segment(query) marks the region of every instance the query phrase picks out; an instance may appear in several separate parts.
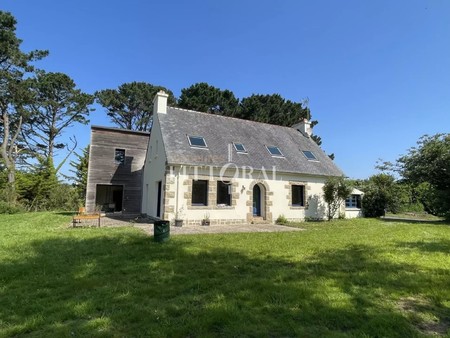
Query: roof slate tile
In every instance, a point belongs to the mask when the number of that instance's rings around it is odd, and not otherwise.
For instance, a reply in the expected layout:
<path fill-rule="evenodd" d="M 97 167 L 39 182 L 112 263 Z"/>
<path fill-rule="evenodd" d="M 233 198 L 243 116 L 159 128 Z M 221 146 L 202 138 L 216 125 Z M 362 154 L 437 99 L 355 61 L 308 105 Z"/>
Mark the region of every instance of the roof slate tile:
<path fill-rule="evenodd" d="M 197 112 L 178 108 L 168 107 L 167 114 L 158 114 L 159 121 L 162 133 L 168 164 L 175 164 L 205 166 L 222 166 L 229 163 L 228 148 L 233 142 L 242 143 L 248 152 L 244 154 L 236 152 L 235 147 L 231 147 L 232 157 L 231 163 L 239 167 L 246 166 L 256 170 L 261 169 L 271 170 L 274 166 L 278 172 L 282 172 L 329 176 L 340 176 L 344 174 L 313 140 L 292 128 L 245 120 L 218 115 Z M 194 148 L 189 145 L 188 136 L 203 136 L 208 147 L 203 149 Z M 272 157 L 267 150 L 265 146 L 278 146 L 285 157 Z M 318 161 L 308 161 L 302 152 L 304 150 L 312 151 L 316 156 Z"/>

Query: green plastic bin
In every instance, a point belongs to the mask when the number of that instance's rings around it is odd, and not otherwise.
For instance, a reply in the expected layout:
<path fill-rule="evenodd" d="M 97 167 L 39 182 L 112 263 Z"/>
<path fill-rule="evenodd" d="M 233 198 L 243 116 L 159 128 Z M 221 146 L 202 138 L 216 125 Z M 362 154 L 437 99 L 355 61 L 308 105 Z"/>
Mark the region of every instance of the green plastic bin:
<path fill-rule="evenodd" d="M 157 242 L 165 242 L 169 240 L 170 236 L 170 222 L 165 220 L 161 220 L 159 221 L 155 221 L 154 224 L 154 240 Z"/>

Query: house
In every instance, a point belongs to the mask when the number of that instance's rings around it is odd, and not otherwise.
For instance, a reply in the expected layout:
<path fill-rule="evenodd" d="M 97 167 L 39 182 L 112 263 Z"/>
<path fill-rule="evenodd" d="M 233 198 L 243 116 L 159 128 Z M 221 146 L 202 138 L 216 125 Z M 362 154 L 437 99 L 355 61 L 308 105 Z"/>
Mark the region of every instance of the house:
<path fill-rule="evenodd" d="M 91 135 L 87 183 L 86 202 L 86 210 L 89 214 L 95 211 L 112 212 L 137 213 L 141 213 L 142 195 L 142 179 L 145 160 L 150 133 L 133 131 L 122 129 L 91 126 Z"/>
<path fill-rule="evenodd" d="M 343 176 L 342 172 L 311 138 L 312 131 L 309 121 L 305 120 L 291 127 L 285 127 L 166 106 L 168 94 L 159 91 L 154 100 L 153 125 L 151 133 L 95 126 L 91 127 L 91 141 L 86 203 L 87 213 L 101 210 L 105 212 L 140 213 L 172 221 L 183 220 L 185 225 L 198 225 L 207 219 L 213 224 L 273 223 L 280 215 L 291 221 L 326 218 L 326 206 L 323 200 L 322 188 L 328 177 Z M 348 218 L 361 216 L 361 192 L 355 190 L 341 210 Z"/>
<path fill-rule="evenodd" d="M 311 129 L 309 121 L 302 121 L 292 127 L 279 126 L 171 107 L 167 107 L 167 94 L 161 92 L 156 95 L 154 102 L 154 120 L 144 168 L 142 205 L 141 209 L 142 213 L 168 220 L 182 219 L 187 225 L 198 225 L 206 218 L 213 224 L 234 224 L 254 222 L 273 222 L 281 215 L 292 221 L 311 219 L 323 219 L 326 214 L 326 207 L 322 197 L 322 187 L 329 176 L 340 176 L 344 174 L 311 138 Z"/>

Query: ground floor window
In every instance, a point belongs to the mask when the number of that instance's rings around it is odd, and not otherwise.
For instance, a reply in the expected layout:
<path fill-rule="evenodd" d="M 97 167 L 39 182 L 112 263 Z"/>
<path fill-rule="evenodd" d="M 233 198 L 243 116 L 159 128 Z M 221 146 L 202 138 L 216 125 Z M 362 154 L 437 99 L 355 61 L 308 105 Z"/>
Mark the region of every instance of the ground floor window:
<path fill-rule="evenodd" d="M 292 200 L 292 206 L 299 206 L 304 207 L 305 205 L 305 194 L 304 196 L 305 189 L 304 185 L 293 185 L 291 186 L 292 192 L 291 190 Z"/>
<path fill-rule="evenodd" d="M 208 181 L 206 180 L 194 180 L 192 184 L 192 205 L 197 206 L 207 206 L 208 204 Z"/>
<path fill-rule="evenodd" d="M 230 206 L 231 204 L 231 192 L 230 194 L 231 188 L 231 182 L 226 182 L 218 181 L 217 184 L 217 205 L 226 206 Z"/>
<path fill-rule="evenodd" d="M 361 208 L 361 195 L 354 195 L 356 194 L 349 196 L 346 200 L 346 208 Z"/>
<path fill-rule="evenodd" d="M 125 163 L 125 149 L 115 149 L 115 154 L 114 161 L 115 159 L 115 164 L 120 165 L 124 165 Z"/>

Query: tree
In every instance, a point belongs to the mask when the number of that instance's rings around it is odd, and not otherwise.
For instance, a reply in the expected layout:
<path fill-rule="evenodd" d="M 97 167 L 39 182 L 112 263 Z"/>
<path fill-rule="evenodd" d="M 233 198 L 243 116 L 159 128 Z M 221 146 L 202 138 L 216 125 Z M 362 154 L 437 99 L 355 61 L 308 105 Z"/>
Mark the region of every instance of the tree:
<path fill-rule="evenodd" d="M 71 161 L 70 164 L 73 169 L 69 170 L 76 175 L 73 179 L 75 182 L 74 184 L 79 200 L 82 201 L 85 199 L 87 186 L 87 176 L 88 172 L 89 156 L 90 146 L 88 145 L 82 150 L 82 154 L 75 153 L 76 157 L 77 157 L 77 161 Z"/>
<path fill-rule="evenodd" d="M 427 206 L 428 203 L 428 210 L 436 214 L 450 218 L 450 134 L 437 134 L 432 136 L 425 135 L 418 140 L 417 147 L 410 148 L 408 153 L 397 160 L 398 171 L 406 181 L 414 184 L 417 186 L 421 185 L 418 191 L 422 191 L 422 202 Z M 431 201 L 434 205 L 429 205 Z M 428 201 L 425 197 L 428 196 Z"/>
<path fill-rule="evenodd" d="M 311 119 L 311 113 L 307 106 L 308 100 L 299 103 L 284 99 L 279 94 L 265 95 L 260 95 L 254 94 L 239 101 L 230 90 L 222 90 L 206 83 L 197 83 L 188 88 L 182 89 L 180 98 L 177 105 L 182 108 L 189 109 L 216 114 L 235 117 L 248 120 L 290 127 L 304 118 Z M 319 145 L 322 143 L 321 138 L 315 134 L 310 137 Z M 318 121 L 312 121 L 312 126 L 316 125 Z M 329 155 L 334 159 L 334 154 Z"/>
<path fill-rule="evenodd" d="M 26 171 L 19 170 L 17 173 L 17 187 L 20 198 L 21 205 L 25 206 L 29 211 L 50 210 L 76 210 L 78 206 L 78 198 L 74 187 L 64 182 L 59 182 L 55 174 L 53 165 L 49 165 L 44 162 L 39 162 L 39 164 Z"/>
<path fill-rule="evenodd" d="M 328 204 L 328 220 L 333 219 L 336 213 L 344 203 L 346 198 L 351 195 L 353 188 L 350 182 L 343 177 L 332 177 L 328 178 L 323 187 L 324 197 L 325 202 Z"/>
<path fill-rule="evenodd" d="M 55 208 L 54 201 L 56 197 L 56 192 L 58 187 L 60 183 L 56 175 L 56 171 L 53 164 L 53 160 L 51 157 L 47 159 L 40 158 L 39 165 L 35 166 L 33 171 L 34 177 L 32 189 L 32 200 L 30 201 L 29 208 L 36 211 L 41 210 L 51 210 Z"/>
<path fill-rule="evenodd" d="M 139 131 L 147 131 L 151 130 L 153 109 L 153 100 L 157 92 L 162 90 L 169 94 L 168 101 L 168 105 L 176 105 L 176 99 L 171 91 L 163 87 L 150 84 L 143 82 L 122 83 L 117 89 L 107 89 L 95 92 L 95 95 L 98 103 L 102 105 L 107 110 L 107 114 L 111 119 L 111 121 L 121 128 Z"/>
<path fill-rule="evenodd" d="M 310 112 L 308 108 L 304 107 L 299 103 L 284 99 L 279 94 L 265 95 L 258 95 L 254 94 L 249 97 L 243 98 L 241 102 L 238 117 L 249 120 L 267 123 L 284 126 L 291 126 L 305 118 L 310 120 Z M 313 125 L 318 124 L 315 121 Z"/>
<path fill-rule="evenodd" d="M 63 161 L 59 163 L 56 169 L 56 174 L 60 168 L 76 147 L 76 138 L 72 138 L 74 145 L 69 149 L 69 145 L 62 143 L 57 143 L 58 138 L 62 135 L 65 130 L 76 123 L 86 124 L 90 121 L 87 118 L 91 110 L 89 106 L 94 102 L 94 96 L 87 94 L 76 88 L 76 84 L 68 75 L 61 73 L 53 73 L 39 72 L 36 78 L 33 82 L 33 91 L 35 95 L 35 99 L 31 107 L 34 114 L 29 120 L 24 131 L 24 139 L 27 140 L 28 146 L 38 155 L 42 156 L 47 163 L 54 159 L 55 150 L 59 149 L 68 148 L 68 153 Z"/>
<path fill-rule="evenodd" d="M 362 203 L 363 212 L 365 217 L 379 217 L 384 215 L 386 211 L 394 213 L 400 212 L 403 208 L 409 204 L 410 200 L 410 196 L 409 187 L 396 182 L 394 176 L 385 173 L 381 173 L 370 177 L 361 187 L 364 192 L 364 197 Z"/>
<path fill-rule="evenodd" d="M 239 109 L 239 99 L 237 99 L 232 91 L 228 90 L 222 90 L 203 82 L 192 85 L 188 88 L 181 89 L 181 94 L 177 105 L 182 108 L 204 112 L 228 116 L 236 116 Z"/>
<path fill-rule="evenodd" d="M 30 102 L 31 96 L 28 89 L 29 80 L 24 78 L 35 70 L 31 62 L 41 59 L 47 55 L 48 51 L 34 51 L 27 53 L 21 51 L 20 46 L 22 42 L 15 34 L 17 21 L 9 12 L 0 11 L 0 157 L 6 169 L 8 175 L 7 194 L 10 203 L 16 203 L 15 182 L 16 159 L 20 150 L 19 144 L 20 136 L 23 124 L 29 113 L 24 109 L 24 105 Z"/>

